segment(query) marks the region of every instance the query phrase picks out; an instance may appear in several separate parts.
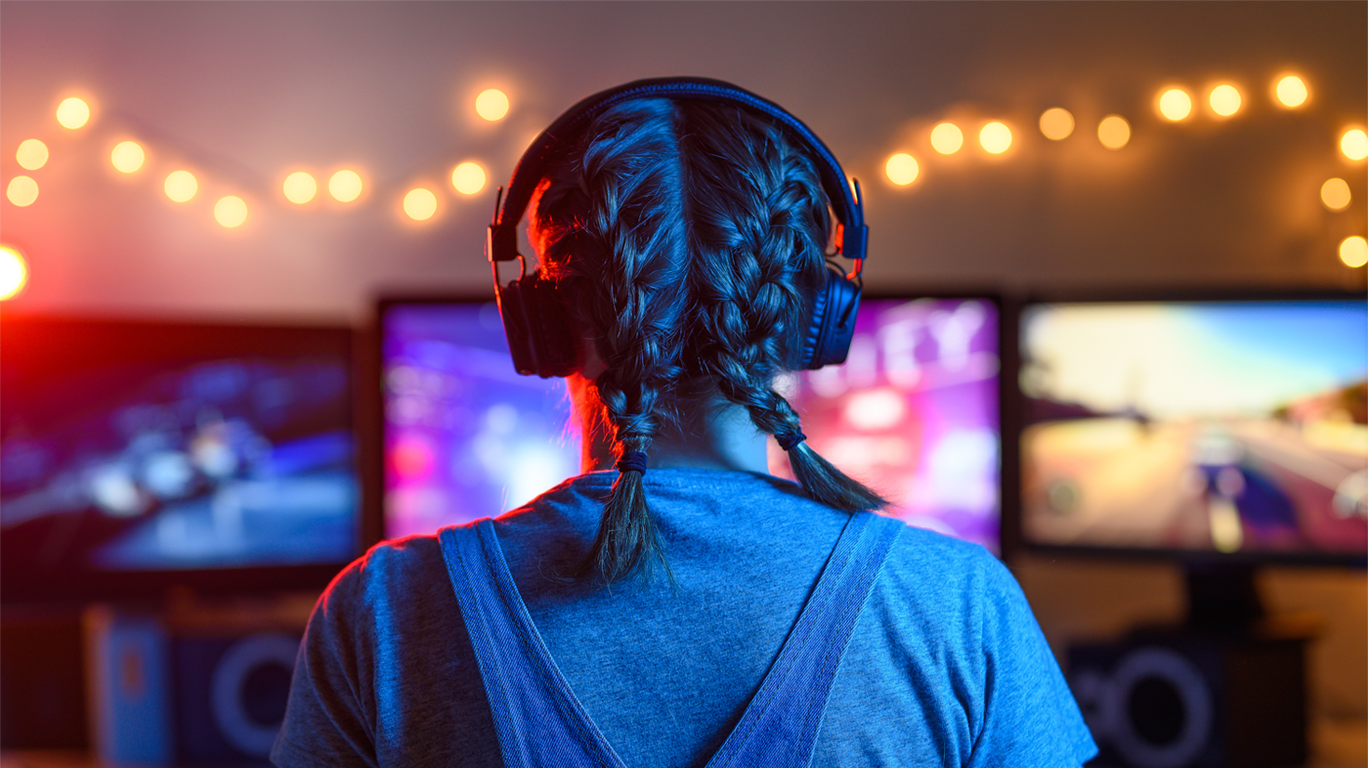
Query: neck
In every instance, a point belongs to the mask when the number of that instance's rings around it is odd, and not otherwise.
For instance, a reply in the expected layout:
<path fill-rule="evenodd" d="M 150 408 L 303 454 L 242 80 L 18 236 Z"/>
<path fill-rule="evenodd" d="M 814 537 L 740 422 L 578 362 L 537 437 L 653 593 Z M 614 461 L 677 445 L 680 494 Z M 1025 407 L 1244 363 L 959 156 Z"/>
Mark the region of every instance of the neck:
<path fill-rule="evenodd" d="M 731 404 L 717 395 L 681 404 L 679 429 L 663 429 L 652 442 L 647 452 L 650 468 L 685 468 L 742 471 L 768 473 L 767 449 L 769 436 L 757 429 L 743 407 Z M 615 463 L 611 430 L 603 423 L 597 394 L 590 381 L 577 374 L 566 379 L 582 439 L 581 472 L 612 469 Z"/>

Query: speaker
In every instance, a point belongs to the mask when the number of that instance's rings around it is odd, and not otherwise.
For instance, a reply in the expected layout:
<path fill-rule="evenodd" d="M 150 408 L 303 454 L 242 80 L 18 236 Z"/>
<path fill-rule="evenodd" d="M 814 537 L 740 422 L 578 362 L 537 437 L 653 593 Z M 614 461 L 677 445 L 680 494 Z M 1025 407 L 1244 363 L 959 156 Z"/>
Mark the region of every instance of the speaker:
<path fill-rule="evenodd" d="M 234 766 L 269 765 L 268 755 L 283 718 L 302 632 L 270 626 L 175 626 L 158 616 L 100 608 L 88 613 L 87 624 L 94 740 L 102 763 L 113 766 Z"/>
<path fill-rule="evenodd" d="M 240 765 L 253 760 L 266 761 L 284 717 L 292 673 L 301 638 L 296 634 L 266 631 L 242 635 L 193 635 L 174 638 L 172 646 L 172 666 L 176 706 L 175 731 L 177 762 L 182 765 Z"/>
<path fill-rule="evenodd" d="M 1068 652 L 1069 684 L 1101 752 L 1089 766 L 1137 768 L 1267 768 L 1302 765 L 1307 758 L 1304 638 L 1175 634 L 1139 634 L 1118 643 L 1073 646 Z"/>

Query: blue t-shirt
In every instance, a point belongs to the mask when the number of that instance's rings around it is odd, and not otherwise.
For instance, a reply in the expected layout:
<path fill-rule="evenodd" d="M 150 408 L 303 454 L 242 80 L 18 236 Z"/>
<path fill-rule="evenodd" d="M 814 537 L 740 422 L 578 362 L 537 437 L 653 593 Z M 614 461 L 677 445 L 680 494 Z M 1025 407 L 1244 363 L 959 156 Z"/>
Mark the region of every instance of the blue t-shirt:
<path fill-rule="evenodd" d="M 645 476 L 647 493 L 676 584 L 632 582 L 606 589 L 557 577 L 573 572 L 594 538 L 604 497 L 617 472 L 596 472 L 572 479 L 495 522 L 500 545 L 533 621 L 571 688 L 626 766 L 703 766 L 725 739 L 773 662 L 849 516 L 814 502 L 795 484 L 760 474 L 655 468 Z M 1001 563 L 980 546 L 909 527 L 892 550 L 861 614 L 834 683 L 815 748 L 812 766 L 1028 766 L 1076 768 L 1097 751 L 1019 586 Z M 343 571 L 322 596 L 310 621 L 295 672 L 286 718 L 271 758 L 280 766 L 500 766 L 500 753 L 483 687 L 436 537 L 419 536 L 381 544 Z"/>

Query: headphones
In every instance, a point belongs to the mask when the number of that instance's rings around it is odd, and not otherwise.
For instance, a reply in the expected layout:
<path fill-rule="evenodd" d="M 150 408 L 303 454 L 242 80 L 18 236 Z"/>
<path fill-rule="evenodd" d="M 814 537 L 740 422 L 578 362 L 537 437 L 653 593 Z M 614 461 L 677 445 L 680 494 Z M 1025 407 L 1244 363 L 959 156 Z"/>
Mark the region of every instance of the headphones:
<path fill-rule="evenodd" d="M 520 375 L 567 376 L 577 368 L 580 340 L 572 334 L 572 326 L 556 281 L 544 278 L 538 271 L 528 276 L 524 257 L 518 252 L 517 231 L 536 188 L 545 174 L 559 144 L 573 138 L 593 117 L 624 101 L 647 98 L 685 99 L 717 102 L 749 109 L 782 125 L 816 161 L 820 179 L 840 224 L 836 238 L 838 253 L 855 264 L 849 275 L 828 258 L 826 286 L 816 295 L 811 321 L 804 335 L 799 367 L 810 370 L 846 361 L 862 289 L 862 270 L 868 242 L 868 228 L 864 223 L 862 194 L 858 179 L 847 185 L 845 174 L 832 153 L 810 129 L 778 105 L 726 82 L 704 78 L 660 78 L 635 81 L 586 97 L 563 114 L 535 139 L 517 164 L 505 194 L 502 186 L 497 193 L 494 218 L 487 232 L 486 253 L 491 265 L 497 301 L 515 368 Z M 522 274 L 505 287 L 500 280 L 498 263 L 517 260 Z"/>

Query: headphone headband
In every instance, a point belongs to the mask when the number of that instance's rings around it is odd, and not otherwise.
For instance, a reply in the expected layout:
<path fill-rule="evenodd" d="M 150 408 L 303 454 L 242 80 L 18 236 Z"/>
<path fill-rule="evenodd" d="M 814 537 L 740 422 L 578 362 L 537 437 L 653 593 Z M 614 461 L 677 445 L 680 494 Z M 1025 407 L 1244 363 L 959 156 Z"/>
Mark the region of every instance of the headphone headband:
<path fill-rule="evenodd" d="M 868 230 L 863 218 L 863 201 L 858 181 L 851 185 L 833 154 L 806 125 L 773 102 L 726 82 L 707 78 L 686 77 L 638 80 L 585 97 L 564 113 L 534 140 L 517 164 L 506 193 L 496 205 L 495 217 L 488 234 L 487 255 L 491 262 L 519 260 L 516 230 L 550 162 L 553 148 L 572 137 L 597 115 L 623 101 L 641 98 L 692 99 L 736 105 L 761 113 L 782 125 L 801 141 L 816 159 L 821 182 L 841 225 L 841 235 L 837 241 L 840 254 L 855 261 L 852 276 L 858 276 L 867 253 Z"/>

